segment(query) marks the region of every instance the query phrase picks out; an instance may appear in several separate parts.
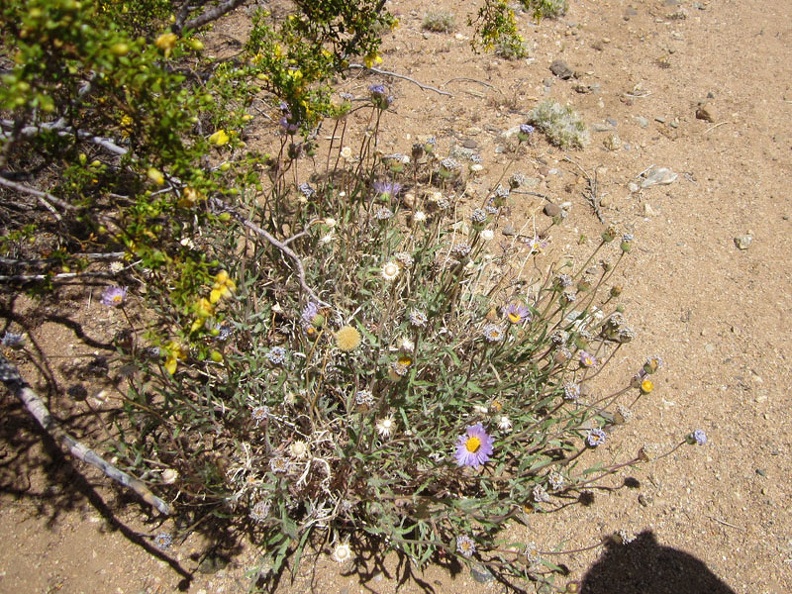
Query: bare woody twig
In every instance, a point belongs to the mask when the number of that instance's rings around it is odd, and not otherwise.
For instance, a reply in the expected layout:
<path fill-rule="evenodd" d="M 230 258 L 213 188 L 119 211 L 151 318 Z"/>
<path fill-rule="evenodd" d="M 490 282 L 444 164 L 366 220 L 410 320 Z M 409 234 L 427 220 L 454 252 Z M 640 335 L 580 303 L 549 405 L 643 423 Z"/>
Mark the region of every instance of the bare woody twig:
<path fill-rule="evenodd" d="M 405 80 L 413 83 L 423 90 L 430 90 L 442 95 L 453 97 L 452 93 L 424 84 L 410 77 L 393 72 L 387 71 L 372 67 L 368 67 L 361 64 L 349 64 L 349 69 L 364 69 L 384 76 L 388 76 Z"/>
<path fill-rule="evenodd" d="M 164 501 L 153 494 L 143 482 L 118 469 L 66 432 L 60 424 L 52 416 L 42 400 L 21 377 L 16 367 L 0 354 L 0 380 L 23 404 L 40 425 L 60 446 L 74 457 L 99 469 L 108 477 L 138 494 L 145 502 L 154 507 L 163 514 L 168 515 L 172 513 L 171 507 Z"/>
<path fill-rule="evenodd" d="M 46 192 L 43 192 L 12 181 L 0 176 L 0 185 L 4 186 L 11 189 L 34 196 L 52 213 L 59 222 L 62 218 L 53 205 L 54 204 L 66 210 L 75 210 L 74 206 Z"/>
<path fill-rule="evenodd" d="M 176 27 L 180 30 L 192 30 L 197 29 L 215 20 L 234 9 L 243 4 L 245 0 L 226 0 L 213 8 L 203 13 L 199 16 L 186 22 L 179 23 L 177 20 Z M 187 14 L 180 11 L 180 18 L 186 18 Z M 189 0 L 184 1 L 189 3 Z"/>
<path fill-rule="evenodd" d="M 211 205 L 212 209 L 218 212 L 227 212 L 233 216 L 240 224 L 262 237 L 272 245 L 278 249 L 292 260 L 300 287 L 312 300 L 321 305 L 327 305 L 327 303 L 321 300 L 316 294 L 308 285 L 305 279 L 305 272 L 304 267 L 300 258 L 293 250 L 286 245 L 288 242 L 281 242 L 267 231 L 243 216 L 235 210 L 218 199 L 213 199 Z"/>

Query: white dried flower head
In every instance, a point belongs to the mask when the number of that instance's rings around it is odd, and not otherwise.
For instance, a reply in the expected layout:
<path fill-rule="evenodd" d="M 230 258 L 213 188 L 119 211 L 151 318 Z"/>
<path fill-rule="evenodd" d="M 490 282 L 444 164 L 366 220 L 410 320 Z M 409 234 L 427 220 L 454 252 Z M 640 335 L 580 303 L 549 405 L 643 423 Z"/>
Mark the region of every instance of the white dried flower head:
<path fill-rule="evenodd" d="M 328 228 L 332 229 L 336 226 L 337 222 L 334 218 L 330 217 L 326 218 L 325 217 L 324 223 Z"/>
<path fill-rule="evenodd" d="M 484 168 L 482 164 L 478 163 L 474 163 L 470 165 L 469 169 L 471 173 L 476 174 L 481 172 Z"/>
<path fill-rule="evenodd" d="M 120 273 L 124 268 L 124 264 L 123 263 L 118 261 L 115 261 L 110 263 L 109 268 L 111 273 L 116 274 Z"/>
<path fill-rule="evenodd" d="M 340 155 L 343 159 L 347 160 L 351 160 L 353 158 L 353 154 L 352 150 L 349 146 L 345 146 L 340 150 Z"/>
<path fill-rule="evenodd" d="M 424 212 L 419 210 L 420 211 L 415 211 L 412 216 L 412 218 L 413 222 L 417 223 L 421 223 L 426 222 L 427 218 L 427 216 Z"/>
<path fill-rule="evenodd" d="M 399 275 L 401 270 L 399 266 L 396 262 L 391 260 L 384 264 L 381 270 L 381 275 L 383 279 L 390 282 L 395 280 Z"/>
<path fill-rule="evenodd" d="M 376 430 L 382 439 L 389 438 L 395 429 L 395 424 L 394 420 L 392 416 L 387 417 L 379 420 L 376 424 Z"/>
<path fill-rule="evenodd" d="M 161 476 L 163 484 L 173 484 L 177 479 L 179 475 L 178 471 L 169 468 L 162 471 Z"/>
<path fill-rule="evenodd" d="M 347 542 L 343 542 L 337 544 L 333 552 L 332 557 L 336 562 L 340 563 L 344 563 L 352 558 L 352 553 L 351 548 Z"/>
<path fill-rule="evenodd" d="M 484 415 L 488 414 L 489 410 L 488 406 L 474 405 L 473 409 L 474 413 L 478 414 L 482 414 Z"/>
<path fill-rule="evenodd" d="M 308 456 L 309 452 L 309 448 L 305 441 L 301 440 L 295 440 L 289 447 L 289 453 L 293 458 L 298 459 L 304 458 Z"/>
<path fill-rule="evenodd" d="M 413 352 L 415 346 L 413 341 L 407 337 L 401 337 L 397 343 L 398 349 L 404 352 Z"/>
<path fill-rule="evenodd" d="M 330 232 L 320 238 L 320 243 L 324 245 L 327 245 L 333 242 L 336 238 L 334 233 Z"/>
<path fill-rule="evenodd" d="M 498 428 L 502 431 L 506 433 L 510 432 L 513 426 L 512 422 L 507 415 L 502 415 L 498 423 Z"/>
<path fill-rule="evenodd" d="M 486 229 L 482 231 L 481 230 L 480 236 L 483 241 L 487 242 L 491 241 L 494 237 L 494 231 L 490 229 Z"/>

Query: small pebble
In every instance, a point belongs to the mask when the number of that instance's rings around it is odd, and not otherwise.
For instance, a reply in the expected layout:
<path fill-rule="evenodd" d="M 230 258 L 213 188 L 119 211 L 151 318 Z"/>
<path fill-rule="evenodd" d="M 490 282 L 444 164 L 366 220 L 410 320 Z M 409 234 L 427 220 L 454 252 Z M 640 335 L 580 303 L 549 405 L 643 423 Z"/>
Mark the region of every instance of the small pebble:
<path fill-rule="evenodd" d="M 543 211 L 546 216 L 553 218 L 561 214 L 561 208 L 557 205 L 553 203 L 547 203 L 544 208 Z"/>
<path fill-rule="evenodd" d="M 735 245 L 741 250 L 747 250 L 753 241 L 753 237 L 749 234 L 745 234 L 734 238 Z"/>

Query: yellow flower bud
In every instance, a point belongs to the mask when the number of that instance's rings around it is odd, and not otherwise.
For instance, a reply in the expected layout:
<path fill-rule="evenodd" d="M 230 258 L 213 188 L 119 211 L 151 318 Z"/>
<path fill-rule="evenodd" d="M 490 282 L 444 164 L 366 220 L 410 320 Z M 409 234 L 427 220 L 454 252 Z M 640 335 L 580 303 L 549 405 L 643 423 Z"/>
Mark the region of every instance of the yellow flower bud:
<path fill-rule="evenodd" d="M 209 137 L 209 142 L 216 146 L 221 146 L 227 144 L 229 141 L 229 137 L 227 133 L 222 129 L 218 130 Z"/>
<path fill-rule="evenodd" d="M 157 169 L 151 166 L 147 171 L 147 177 L 157 185 L 164 185 L 165 181 L 163 174 Z"/>
<path fill-rule="evenodd" d="M 164 51 L 166 55 L 169 55 L 170 51 L 174 48 L 178 40 L 178 36 L 174 33 L 170 32 L 159 35 L 155 41 L 155 46 L 160 49 Z"/>

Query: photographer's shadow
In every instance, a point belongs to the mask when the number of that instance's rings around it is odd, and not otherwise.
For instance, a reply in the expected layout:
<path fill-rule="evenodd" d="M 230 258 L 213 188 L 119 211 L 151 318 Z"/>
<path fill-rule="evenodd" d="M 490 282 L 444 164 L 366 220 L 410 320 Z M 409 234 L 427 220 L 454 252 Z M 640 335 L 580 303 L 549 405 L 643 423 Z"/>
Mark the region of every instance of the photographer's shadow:
<path fill-rule="evenodd" d="M 660 545 L 651 531 L 644 531 L 628 544 L 609 542 L 603 555 L 589 570 L 580 584 L 579 594 L 735 594 L 735 592 L 709 570 L 705 564 L 694 556 L 673 548 Z"/>

